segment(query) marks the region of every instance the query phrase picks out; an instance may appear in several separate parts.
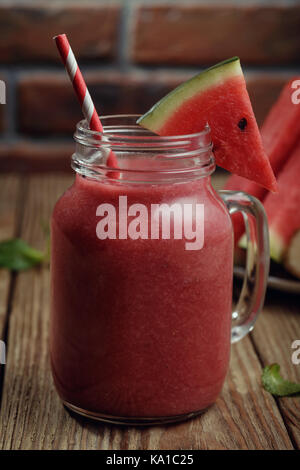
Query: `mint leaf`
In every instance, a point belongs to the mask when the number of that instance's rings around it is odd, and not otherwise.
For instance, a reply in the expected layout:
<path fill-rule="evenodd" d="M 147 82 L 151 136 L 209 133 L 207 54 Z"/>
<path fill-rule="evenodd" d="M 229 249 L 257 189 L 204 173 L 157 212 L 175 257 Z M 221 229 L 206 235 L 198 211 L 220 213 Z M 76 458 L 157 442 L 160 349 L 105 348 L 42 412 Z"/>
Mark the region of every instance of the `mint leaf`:
<path fill-rule="evenodd" d="M 13 239 L 0 242 L 0 267 L 16 271 L 25 270 L 42 263 L 45 257 L 45 256 L 42 252 L 31 247 L 25 242 L 20 239 Z"/>
<path fill-rule="evenodd" d="M 263 369 L 262 378 L 262 382 L 263 386 L 267 391 L 273 395 L 278 396 L 291 396 L 300 394 L 300 383 L 296 383 L 285 380 L 279 373 L 280 369 L 279 365 L 275 363 L 269 366 L 267 366 Z"/>

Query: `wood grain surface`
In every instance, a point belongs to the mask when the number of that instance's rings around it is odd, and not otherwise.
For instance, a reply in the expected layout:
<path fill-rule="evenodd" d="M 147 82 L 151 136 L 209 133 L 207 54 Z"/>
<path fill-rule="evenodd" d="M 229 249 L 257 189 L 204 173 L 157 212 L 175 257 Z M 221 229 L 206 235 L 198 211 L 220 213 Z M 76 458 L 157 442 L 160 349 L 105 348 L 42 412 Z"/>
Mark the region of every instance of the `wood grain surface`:
<path fill-rule="evenodd" d="M 4 177 L 0 177 L 0 240 L 4 240 L 12 238 L 17 235 L 18 227 L 19 226 L 18 217 L 20 215 L 19 206 L 20 189 L 21 185 L 19 177 L 12 175 L 8 175 Z M 9 271 L 0 269 L 0 339 L 3 339 L 5 335 L 5 328 L 9 305 L 9 293 L 12 280 L 12 276 Z"/>
<path fill-rule="evenodd" d="M 291 363 L 291 343 L 300 337 L 299 297 L 269 292 L 263 312 L 252 334 L 232 347 L 230 370 L 223 391 L 216 404 L 198 418 L 175 425 L 147 427 L 126 427 L 100 424 L 72 415 L 64 409 L 53 386 L 48 354 L 49 298 L 49 268 L 45 266 L 12 276 L 6 271 L 0 269 L 0 333 L 7 341 L 7 365 L 2 366 L 2 397 L 0 415 L 0 449 L 217 449 L 287 449 L 300 448 L 300 398 L 275 399 L 261 388 L 261 372 L 264 365 L 274 362 L 281 364 L 283 374 L 291 379 L 300 380 L 300 367 Z M 19 235 L 35 247 L 43 250 L 47 246 L 43 226 L 48 222 L 55 201 L 72 182 L 72 176 L 58 173 L 20 177 L 12 175 L 0 177 L 0 239 Z M 215 180 L 216 187 L 221 187 L 224 177 Z"/>

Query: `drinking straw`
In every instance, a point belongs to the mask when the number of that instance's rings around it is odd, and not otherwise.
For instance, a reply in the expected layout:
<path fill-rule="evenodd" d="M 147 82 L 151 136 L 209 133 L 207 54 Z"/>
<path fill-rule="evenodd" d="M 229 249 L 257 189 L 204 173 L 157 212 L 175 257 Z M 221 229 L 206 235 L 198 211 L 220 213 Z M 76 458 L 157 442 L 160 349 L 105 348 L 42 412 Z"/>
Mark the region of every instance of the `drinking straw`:
<path fill-rule="evenodd" d="M 86 84 L 67 38 L 66 34 L 61 34 L 54 37 L 56 44 L 64 65 L 71 81 L 76 95 L 78 99 L 84 116 L 91 130 L 99 132 L 103 132 L 103 128 L 94 104 L 91 97 Z M 107 160 L 108 165 L 114 168 L 118 168 L 116 157 L 114 153 L 111 150 Z"/>

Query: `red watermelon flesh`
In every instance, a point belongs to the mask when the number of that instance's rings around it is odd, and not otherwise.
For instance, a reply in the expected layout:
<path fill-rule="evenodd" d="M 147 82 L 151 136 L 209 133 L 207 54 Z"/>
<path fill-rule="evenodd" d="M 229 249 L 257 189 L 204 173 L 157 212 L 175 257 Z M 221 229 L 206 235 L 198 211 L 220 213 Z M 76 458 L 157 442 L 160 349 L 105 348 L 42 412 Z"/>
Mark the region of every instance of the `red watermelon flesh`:
<path fill-rule="evenodd" d="M 291 155 L 282 169 L 278 178 L 278 194 L 268 194 L 264 202 L 264 206 L 268 217 L 270 237 L 270 253 L 272 258 L 280 263 L 283 259 L 291 239 L 300 228 L 300 141 L 295 148 Z"/>
<path fill-rule="evenodd" d="M 300 77 L 294 77 L 285 85 L 278 99 L 272 107 L 263 124 L 261 131 L 262 141 L 275 175 L 277 176 L 296 143 L 300 138 L 300 105 L 293 104 L 291 97 L 294 90 L 291 85 L 295 81 L 300 79 Z M 231 175 L 227 181 L 224 189 L 231 190 L 240 190 L 248 193 L 263 201 L 267 193 L 267 190 L 254 182 L 236 175 Z M 243 218 L 238 214 L 234 214 L 233 220 L 235 236 L 235 240 L 238 241 L 244 231 L 244 225 Z"/>
<path fill-rule="evenodd" d="M 215 157 L 217 164 L 231 172 L 250 179 L 272 191 L 276 191 L 276 181 L 267 156 L 264 151 L 261 138 L 246 87 L 244 78 L 238 58 L 233 58 L 204 71 L 178 87 L 159 102 L 138 121 L 140 125 L 160 135 L 167 136 L 187 134 L 200 132 L 208 121 L 211 130 Z"/>

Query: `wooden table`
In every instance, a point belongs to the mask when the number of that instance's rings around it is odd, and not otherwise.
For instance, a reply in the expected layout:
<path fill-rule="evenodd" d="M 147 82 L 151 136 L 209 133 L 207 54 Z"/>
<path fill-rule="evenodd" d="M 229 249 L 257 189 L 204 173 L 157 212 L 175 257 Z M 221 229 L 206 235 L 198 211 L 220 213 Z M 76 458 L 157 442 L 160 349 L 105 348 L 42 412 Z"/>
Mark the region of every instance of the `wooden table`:
<path fill-rule="evenodd" d="M 7 365 L 1 367 L 0 392 L 2 396 L 0 420 L 0 448 L 5 449 L 171 449 L 287 449 L 300 448 L 300 398 L 275 399 L 262 389 L 260 379 L 263 366 L 278 361 L 284 376 L 300 381 L 300 365 L 293 365 L 291 359 L 291 343 L 296 339 L 300 339 L 300 297 L 269 292 L 264 310 L 257 323 L 253 333 L 232 347 L 231 366 L 222 394 L 215 405 L 200 417 L 177 425 L 138 428 L 104 425 L 71 416 L 62 406 L 53 386 L 48 357 L 49 297 L 49 269 L 46 267 L 16 274 L 0 269 L 0 336 L 7 344 Z M 53 204 L 70 183 L 73 177 L 65 173 L 45 173 L 25 176 L 10 174 L 0 176 L 0 240 L 17 236 L 23 238 L 37 248 L 44 249 L 46 239 L 41 225 L 48 223 Z"/>

